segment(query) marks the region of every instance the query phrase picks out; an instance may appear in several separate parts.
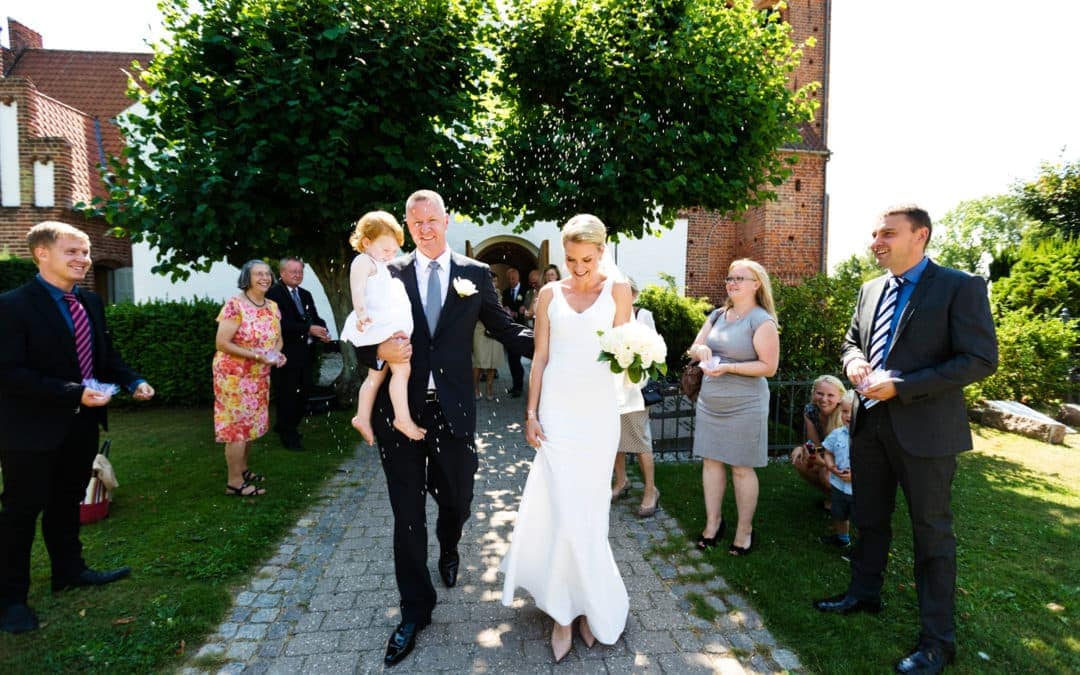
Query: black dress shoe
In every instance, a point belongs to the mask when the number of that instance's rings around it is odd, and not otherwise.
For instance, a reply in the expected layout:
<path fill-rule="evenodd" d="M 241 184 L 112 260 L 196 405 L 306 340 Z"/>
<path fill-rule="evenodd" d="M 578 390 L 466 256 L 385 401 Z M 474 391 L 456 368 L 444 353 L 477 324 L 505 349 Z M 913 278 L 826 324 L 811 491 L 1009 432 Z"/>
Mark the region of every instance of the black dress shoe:
<path fill-rule="evenodd" d="M 447 588 L 455 587 L 458 575 L 460 558 L 457 552 L 453 552 L 441 554 L 438 563 L 438 570 L 441 578 L 444 584 Z"/>
<path fill-rule="evenodd" d="M 131 572 L 131 567 L 124 567 L 113 570 L 105 571 L 98 571 L 86 568 L 75 577 L 64 579 L 52 579 L 52 590 L 56 592 L 75 587 L 86 586 L 98 586 L 107 584 L 129 576 Z"/>
<path fill-rule="evenodd" d="M 942 672 L 946 664 L 954 662 L 955 651 L 939 647 L 919 647 L 896 663 L 895 671 L 899 673 L 907 673 L 930 674 Z"/>
<path fill-rule="evenodd" d="M 814 607 L 822 612 L 845 615 L 860 612 L 875 614 L 879 613 L 882 608 L 881 600 L 868 600 L 860 599 L 845 593 L 813 602 Z"/>
<path fill-rule="evenodd" d="M 14 634 L 26 632 L 35 630 L 39 628 L 39 622 L 37 617 L 31 609 L 24 603 L 15 603 L 7 606 L 0 610 L 0 631 Z"/>
<path fill-rule="evenodd" d="M 428 625 L 428 622 L 421 623 L 411 622 L 402 622 L 397 627 L 388 640 L 384 663 L 388 666 L 393 666 L 405 658 L 415 648 L 416 637 L 421 630 Z"/>

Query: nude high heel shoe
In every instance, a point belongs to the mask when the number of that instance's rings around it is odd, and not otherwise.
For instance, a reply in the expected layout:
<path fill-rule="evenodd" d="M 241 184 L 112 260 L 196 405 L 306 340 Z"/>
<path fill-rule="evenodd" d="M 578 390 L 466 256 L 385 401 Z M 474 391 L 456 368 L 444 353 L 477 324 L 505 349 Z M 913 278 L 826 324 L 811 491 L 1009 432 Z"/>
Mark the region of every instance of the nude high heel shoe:
<path fill-rule="evenodd" d="M 569 652 L 572 646 L 572 630 L 568 632 L 565 638 L 560 637 L 556 634 L 561 625 L 554 623 L 551 636 L 551 644 L 554 660 L 557 665 Z"/>
<path fill-rule="evenodd" d="M 582 639 L 588 648 L 592 648 L 597 640 L 589 627 L 586 617 L 582 616 L 579 622 L 579 632 Z"/>

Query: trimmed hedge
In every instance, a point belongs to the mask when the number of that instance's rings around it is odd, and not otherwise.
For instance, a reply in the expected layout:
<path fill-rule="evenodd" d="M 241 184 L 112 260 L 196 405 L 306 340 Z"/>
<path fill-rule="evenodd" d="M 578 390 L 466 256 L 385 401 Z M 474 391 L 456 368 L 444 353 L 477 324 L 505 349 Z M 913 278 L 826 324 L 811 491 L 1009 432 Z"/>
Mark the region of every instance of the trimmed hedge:
<path fill-rule="evenodd" d="M 17 257 L 5 251 L 0 254 L 0 292 L 5 292 L 23 285 L 32 279 L 38 270 L 32 259 Z"/>
<path fill-rule="evenodd" d="M 706 298 L 692 299 L 679 294 L 672 278 L 668 278 L 668 287 L 650 285 L 641 290 L 636 304 L 650 311 L 653 315 L 657 330 L 663 337 L 667 346 L 668 377 L 677 377 L 687 360 L 685 353 L 693 341 L 705 320 L 711 306 Z"/>
<path fill-rule="evenodd" d="M 211 363 L 215 351 L 216 319 L 222 303 L 205 299 L 191 302 L 159 301 L 141 304 L 124 303 L 108 306 L 105 310 L 114 346 L 130 366 L 148 380 L 156 392 L 154 402 L 165 405 L 207 405 L 213 402 Z"/>

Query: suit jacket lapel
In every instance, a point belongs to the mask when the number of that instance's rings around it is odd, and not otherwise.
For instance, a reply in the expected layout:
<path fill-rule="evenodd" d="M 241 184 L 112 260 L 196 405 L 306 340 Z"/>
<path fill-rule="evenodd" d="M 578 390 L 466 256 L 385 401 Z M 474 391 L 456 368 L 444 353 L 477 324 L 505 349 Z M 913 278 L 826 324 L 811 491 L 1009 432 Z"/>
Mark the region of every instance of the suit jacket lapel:
<path fill-rule="evenodd" d="M 908 324 L 912 316 L 920 304 L 925 298 L 933 281 L 936 271 L 936 266 L 933 262 L 929 262 L 922 274 L 913 292 L 905 306 L 898 323 L 895 334 L 892 338 L 891 344 L 894 346 Z"/>
<path fill-rule="evenodd" d="M 864 321 L 860 321 L 860 340 L 864 350 L 869 350 L 869 344 L 874 329 L 873 324 L 879 303 L 886 285 L 887 276 L 882 276 L 867 283 L 872 285 L 868 290 L 867 299 L 868 301 L 864 308 Z M 866 358 L 869 358 L 869 354 L 866 354 Z"/>
<path fill-rule="evenodd" d="M 398 269 L 398 278 L 402 281 L 413 308 L 420 310 L 414 312 L 414 319 L 418 316 L 424 318 L 423 306 L 419 294 L 418 283 L 415 260 L 415 253 L 410 253 L 405 258 Z M 418 322 L 414 320 L 415 324 L 422 324 L 424 331 L 429 333 L 426 319 Z M 414 332 L 417 327 L 414 325 Z"/>
<path fill-rule="evenodd" d="M 460 275 L 461 270 L 456 259 L 456 254 L 452 253 L 451 256 L 449 272 L 447 279 L 446 297 L 440 312 L 439 320 L 436 326 L 436 334 L 439 334 L 448 320 L 448 316 L 453 306 L 460 301 L 457 293 L 453 287 L 453 280 Z"/>
<path fill-rule="evenodd" d="M 65 319 L 61 314 L 62 310 L 58 304 L 40 282 L 36 281 L 30 287 L 32 292 L 38 297 L 33 301 L 44 309 L 39 314 L 47 324 L 48 334 L 54 336 L 65 356 L 78 368 L 78 358 L 75 348 L 74 336 L 72 330 L 67 327 Z"/>

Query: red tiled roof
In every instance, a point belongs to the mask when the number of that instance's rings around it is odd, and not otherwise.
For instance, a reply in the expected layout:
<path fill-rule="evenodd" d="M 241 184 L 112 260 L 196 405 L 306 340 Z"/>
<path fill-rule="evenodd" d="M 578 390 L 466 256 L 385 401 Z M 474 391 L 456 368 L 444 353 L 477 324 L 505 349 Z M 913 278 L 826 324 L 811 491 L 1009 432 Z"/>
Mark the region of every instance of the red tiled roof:
<path fill-rule="evenodd" d="M 797 150 L 817 152 L 829 152 L 827 147 L 823 142 L 820 136 L 810 123 L 805 122 L 800 125 L 800 129 L 801 141 L 783 146 L 783 149 L 790 150 Z"/>
<path fill-rule="evenodd" d="M 146 53 L 74 51 L 46 49 L 27 49 L 20 54 L 6 76 L 29 78 L 41 92 L 72 107 L 104 120 L 113 117 L 130 106 L 132 102 L 125 94 L 128 82 L 128 74 L 134 74 L 133 61 L 137 61 L 145 68 L 153 55 Z"/>
<path fill-rule="evenodd" d="M 124 146 L 124 141 L 117 126 L 111 119 L 133 104 L 126 94 L 129 76 L 137 74 L 132 62 L 138 61 L 144 69 L 148 65 L 152 55 L 148 53 L 75 51 L 46 49 L 26 49 L 20 53 L 5 77 L 29 79 L 40 92 L 94 118 L 98 118 L 101 136 L 100 147 L 108 157 L 120 156 Z M 95 176 L 100 161 L 99 146 L 95 140 L 88 148 L 89 152 L 86 158 Z M 97 195 L 104 187 L 93 181 L 92 188 Z"/>

